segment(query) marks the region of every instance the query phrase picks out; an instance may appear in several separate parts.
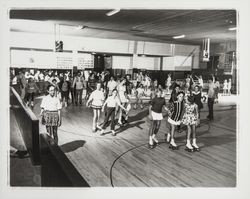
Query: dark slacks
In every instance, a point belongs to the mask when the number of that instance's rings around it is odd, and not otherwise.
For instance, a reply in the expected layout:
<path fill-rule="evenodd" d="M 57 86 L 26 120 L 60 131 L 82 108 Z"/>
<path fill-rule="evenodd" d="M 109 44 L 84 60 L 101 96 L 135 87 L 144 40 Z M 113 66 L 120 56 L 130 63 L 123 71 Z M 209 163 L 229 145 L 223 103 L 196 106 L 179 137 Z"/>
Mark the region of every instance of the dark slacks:
<path fill-rule="evenodd" d="M 66 103 L 68 103 L 69 93 L 69 91 L 61 91 L 61 96 L 62 102 L 65 98 Z"/>
<path fill-rule="evenodd" d="M 76 97 L 75 95 L 76 105 L 79 101 L 80 104 L 82 104 L 82 99 L 83 89 L 76 89 Z"/>
<path fill-rule="evenodd" d="M 26 100 L 28 103 L 31 99 L 32 103 L 34 100 L 34 94 L 36 93 L 33 92 L 31 93 L 26 93 Z"/>
<path fill-rule="evenodd" d="M 208 98 L 208 109 L 209 113 L 208 117 L 211 121 L 213 118 L 213 110 L 214 102 L 214 98 Z"/>
<path fill-rule="evenodd" d="M 115 109 L 117 108 L 113 107 L 107 107 L 106 113 L 105 115 L 105 119 L 102 127 L 103 129 L 107 128 L 109 121 L 110 116 L 111 118 L 111 130 L 114 130 L 115 128 Z"/>

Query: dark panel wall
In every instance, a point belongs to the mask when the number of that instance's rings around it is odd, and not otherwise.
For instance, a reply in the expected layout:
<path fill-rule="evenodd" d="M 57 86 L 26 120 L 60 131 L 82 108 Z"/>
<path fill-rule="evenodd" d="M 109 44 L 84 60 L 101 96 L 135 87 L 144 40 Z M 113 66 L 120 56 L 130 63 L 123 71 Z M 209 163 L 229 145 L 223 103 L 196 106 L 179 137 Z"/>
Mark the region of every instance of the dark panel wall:
<path fill-rule="evenodd" d="M 27 149 L 31 155 L 31 159 L 34 165 L 36 165 L 40 164 L 39 137 L 39 121 L 34 114 L 29 108 L 25 106 L 20 97 L 13 87 L 11 87 L 10 94 L 10 104 L 12 107 L 14 111 L 18 125 L 22 134 L 23 139 L 25 143 Z"/>

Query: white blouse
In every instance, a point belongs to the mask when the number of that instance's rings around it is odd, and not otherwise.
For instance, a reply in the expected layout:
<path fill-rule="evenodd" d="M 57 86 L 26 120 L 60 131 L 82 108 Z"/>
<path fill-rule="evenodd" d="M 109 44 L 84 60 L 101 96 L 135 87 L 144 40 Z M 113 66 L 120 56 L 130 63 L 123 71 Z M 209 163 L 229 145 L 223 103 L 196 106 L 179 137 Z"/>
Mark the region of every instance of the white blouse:
<path fill-rule="evenodd" d="M 42 108 L 45 110 L 50 111 L 56 111 L 62 108 L 61 102 L 60 102 L 59 98 L 55 97 L 56 96 L 52 97 L 49 95 L 45 96 L 42 100 L 42 102 L 40 106 Z"/>
<path fill-rule="evenodd" d="M 90 99 L 93 99 L 92 104 L 93 105 L 98 106 L 102 106 L 103 104 L 104 98 L 105 100 L 104 95 L 104 93 L 102 91 L 96 90 L 92 92 L 90 96 Z"/>
<path fill-rule="evenodd" d="M 118 97 L 116 97 L 114 98 L 113 96 L 109 96 L 111 97 L 108 97 L 106 101 L 107 103 L 107 107 L 116 107 L 116 104 L 120 105 L 120 101 L 119 101 Z"/>

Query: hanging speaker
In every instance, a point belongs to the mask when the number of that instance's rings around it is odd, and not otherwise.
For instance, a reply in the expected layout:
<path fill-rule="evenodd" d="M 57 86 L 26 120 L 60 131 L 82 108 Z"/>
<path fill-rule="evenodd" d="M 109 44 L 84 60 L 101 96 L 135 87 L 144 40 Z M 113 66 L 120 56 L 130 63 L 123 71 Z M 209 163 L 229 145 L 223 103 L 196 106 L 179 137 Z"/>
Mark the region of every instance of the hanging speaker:
<path fill-rule="evenodd" d="M 210 39 L 209 38 L 205 38 L 203 41 L 203 50 L 202 59 L 204 62 L 208 62 L 209 61 L 210 53 Z"/>
<path fill-rule="evenodd" d="M 58 52 L 63 52 L 63 41 L 55 41 L 55 51 Z"/>

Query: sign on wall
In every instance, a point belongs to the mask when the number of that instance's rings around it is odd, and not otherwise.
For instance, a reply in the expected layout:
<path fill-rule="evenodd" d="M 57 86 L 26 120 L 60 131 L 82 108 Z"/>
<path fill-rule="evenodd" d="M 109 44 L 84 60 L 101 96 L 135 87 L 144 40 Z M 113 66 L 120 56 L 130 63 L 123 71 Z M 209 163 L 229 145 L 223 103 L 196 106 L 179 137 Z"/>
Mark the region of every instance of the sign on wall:
<path fill-rule="evenodd" d="M 41 68 L 68 69 L 72 69 L 75 64 L 74 60 L 77 60 L 77 67 L 81 69 L 88 68 L 93 68 L 94 66 L 94 59 L 93 55 L 86 53 L 75 53 L 77 54 L 69 53 L 63 53 L 38 51 L 26 50 L 11 50 L 11 67 L 28 68 Z"/>

